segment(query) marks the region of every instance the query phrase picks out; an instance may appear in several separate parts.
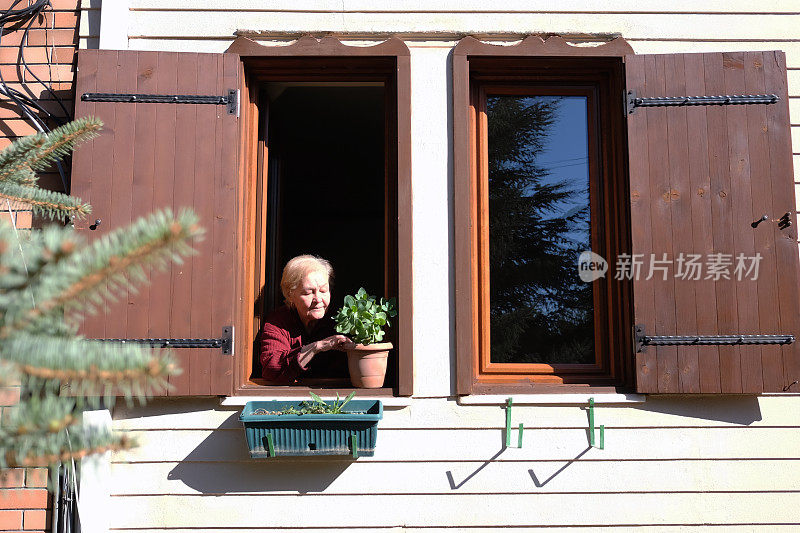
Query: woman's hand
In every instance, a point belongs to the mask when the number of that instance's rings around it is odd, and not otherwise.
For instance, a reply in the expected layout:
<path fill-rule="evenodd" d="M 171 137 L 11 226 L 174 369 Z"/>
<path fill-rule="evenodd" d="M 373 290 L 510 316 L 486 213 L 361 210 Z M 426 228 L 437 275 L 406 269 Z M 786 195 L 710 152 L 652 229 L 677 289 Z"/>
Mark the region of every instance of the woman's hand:
<path fill-rule="evenodd" d="M 343 335 L 333 335 L 315 343 L 319 345 L 318 352 L 333 350 L 340 350 L 344 351 L 352 349 L 355 347 L 355 343 L 347 337 Z"/>
<path fill-rule="evenodd" d="M 333 335 L 324 339 L 309 344 L 303 347 L 298 355 L 298 361 L 303 368 L 306 368 L 315 355 L 318 353 L 331 350 L 340 350 L 345 351 L 355 348 L 355 343 L 347 337 L 343 335 Z"/>

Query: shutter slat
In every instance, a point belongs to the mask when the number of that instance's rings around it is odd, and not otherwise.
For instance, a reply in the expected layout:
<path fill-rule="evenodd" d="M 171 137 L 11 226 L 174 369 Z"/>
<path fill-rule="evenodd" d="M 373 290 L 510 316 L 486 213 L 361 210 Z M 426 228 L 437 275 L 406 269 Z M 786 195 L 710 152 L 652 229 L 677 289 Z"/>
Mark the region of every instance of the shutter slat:
<path fill-rule="evenodd" d="M 758 295 L 757 306 L 760 331 L 784 331 L 778 306 L 777 285 L 777 267 L 774 247 L 768 245 L 772 238 L 764 239 L 761 234 L 771 234 L 774 222 L 770 219 L 774 211 L 772 203 L 772 187 L 770 177 L 769 145 L 766 123 L 767 106 L 746 106 L 747 128 L 747 139 L 750 156 L 750 164 L 752 203 L 752 214 L 755 221 L 765 214 L 769 217 L 753 229 L 755 252 L 761 255 L 759 274 L 756 284 Z M 759 382 L 751 383 L 757 393 L 766 390 L 779 390 L 782 386 L 781 357 L 781 347 L 777 345 L 761 345 L 760 350 L 760 359 L 748 360 L 743 358 L 743 388 L 746 392 L 750 387 L 746 383 L 756 377 L 760 378 Z M 756 90 L 765 91 L 764 52 L 747 52 L 745 56 L 744 73 L 746 91 Z"/>
<path fill-rule="evenodd" d="M 193 206 L 201 220 L 205 220 L 206 234 L 203 239 L 195 242 L 194 247 L 198 253 L 193 258 L 191 290 L 192 311 L 190 329 L 193 336 L 202 336 L 212 329 L 212 321 L 213 293 L 207 289 L 212 286 L 213 247 L 212 228 L 215 214 L 214 197 L 214 177 L 216 150 L 216 128 L 221 126 L 221 122 L 217 120 L 217 114 L 226 113 L 224 106 L 201 105 L 196 107 L 195 154 L 194 169 Z M 217 55 L 199 54 L 197 68 L 197 92 L 204 94 L 212 94 L 216 92 L 217 82 L 221 74 L 217 72 Z M 201 350 L 194 350 L 190 386 L 190 394 L 210 394 L 210 359 Z M 213 332 L 213 336 L 218 336 L 221 332 Z"/>
<path fill-rule="evenodd" d="M 153 209 L 155 161 L 155 137 L 153 133 L 157 127 L 155 106 L 140 105 L 134 104 L 135 118 L 133 177 L 131 196 L 131 213 L 150 213 Z M 144 285 L 129 294 L 127 310 L 127 322 L 129 330 L 149 332 L 149 320 L 147 311 L 150 300 L 150 285 Z M 137 91 L 157 92 L 157 80 L 154 75 L 157 70 L 158 52 L 139 52 L 137 60 L 137 67 L 135 73 Z M 145 272 L 150 280 L 150 268 L 146 268 Z"/>
<path fill-rule="evenodd" d="M 647 257 L 652 251 L 650 201 L 652 195 L 649 176 L 650 168 L 649 161 L 647 115 L 643 113 L 637 117 L 632 117 L 628 124 L 628 137 L 631 209 L 631 232 L 634 249 Z M 634 301 L 634 322 L 649 325 L 655 324 L 655 304 L 654 283 L 642 276 L 635 284 Z M 640 390 L 657 391 L 658 381 L 656 350 L 646 350 L 635 354 L 635 363 L 637 379 L 637 386 Z M 628 85 L 634 87 L 645 87 L 645 56 L 628 56 L 626 60 L 626 75 Z"/>
<path fill-rule="evenodd" d="M 90 240 L 124 226 L 158 208 L 170 207 L 176 212 L 188 206 L 197 213 L 206 232 L 205 240 L 192 243 L 198 253 L 162 273 L 152 274 L 152 287 L 122 298 L 97 319 L 85 323 L 82 333 L 91 338 L 216 338 L 222 335 L 222 327 L 233 325 L 234 274 L 236 251 L 234 216 L 236 195 L 238 120 L 223 107 L 207 105 L 143 103 L 83 103 L 79 96 L 86 92 L 170 94 L 217 94 L 223 84 L 238 86 L 238 55 L 100 50 L 85 55 L 96 58 L 96 83 L 91 84 L 91 69 L 87 69 L 86 85 L 77 84 L 77 109 L 92 109 L 107 125 L 94 144 L 88 161 L 77 158 L 73 179 L 79 191 L 83 187 L 94 208 L 93 218 L 104 219 L 97 231 L 85 231 Z M 203 395 L 231 393 L 233 360 L 218 349 L 178 349 L 174 353 L 184 373 L 170 378 L 171 395 Z M 227 59 L 231 65 L 227 80 L 223 80 L 222 66 Z M 214 229 L 220 217 L 226 221 L 224 229 Z"/>
<path fill-rule="evenodd" d="M 651 218 L 652 251 L 656 259 L 673 257 L 672 219 L 670 205 L 671 192 L 669 168 L 669 133 L 667 127 L 668 110 L 664 108 L 648 109 L 647 120 L 647 128 L 651 191 L 652 196 L 650 200 Z M 658 335 L 676 335 L 675 299 L 674 282 L 668 277 L 666 281 L 662 280 L 659 274 L 653 275 L 655 299 L 655 330 Z M 664 393 L 678 391 L 678 349 L 670 346 L 656 347 L 658 376 L 658 391 Z M 646 76 L 645 85 L 649 95 L 665 94 L 666 88 L 665 56 L 648 56 L 646 60 Z M 651 258 L 646 256 L 643 275 L 648 276 L 648 267 Z"/>
<path fill-rule="evenodd" d="M 692 209 L 692 192 L 690 186 L 687 112 L 686 108 L 666 109 L 668 138 L 669 168 L 669 189 L 668 204 L 671 211 L 673 248 L 668 276 L 672 277 L 675 296 L 675 309 L 676 331 L 698 331 L 696 310 L 695 283 L 675 278 L 678 257 L 680 253 L 694 253 L 693 228 L 695 224 Z M 688 347 L 677 351 L 677 368 L 678 392 L 699 393 L 699 371 L 698 367 L 699 351 L 697 347 Z M 684 56 L 678 55 L 669 55 L 664 57 L 665 66 L 666 94 L 686 94 L 686 82 Z"/>
<path fill-rule="evenodd" d="M 132 213 L 132 197 L 135 142 L 135 119 L 136 105 L 118 106 L 115 110 L 113 134 L 113 163 L 110 170 L 111 181 L 108 185 L 110 189 L 110 204 L 107 217 L 103 217 L 107 232 L 123 226 L 130 222 Z M 105 335 L 111 338 L 125 337 L 128 330 L 128 305 L 130 290 L 123 287 L 116 302 L 109 307 L 109 313 L 114 319 L 107 320 Z M 116 72 L 116 85 L 118 92 L 130 87 L 135 87 L 138 67 L 138 54 L 117 54 L 117 60 L 113 70 Z"/>
<path fill-rule="evenodd" d="M 174 162 L 175 154 L 177 106 L 169 105 L 151 105 L 156 114 L 156 127 L 152 132 L 155 142 L 153 209 L 172 208 L 175 167 Z M 171 295 L 172 270 L 180 265 L 169 265 L 166 270 L 152 277 L 151 293 L 153 296 L 148 314 L 149 320 L 148 337 L 157 337 L 171 330 L 171 305 L 154 305 L 158 300 Z M 153 76 L 156 80 L 157 90 L 160 94 L 174 94 L 177 90 L 177 54 L 166 52 L 158 52 L 157 69 Z M 170 384 L 177 387 L 182 376 L 170 376 Z M 181 350 L 175 353 L 175 357 L 180 357 Z M 184 373 L 189 370 L 183 367 Z M 176 392 L 182 389 L 176 388 Z"/>
<path fill-rule="evenodd" d="M 73 152 L 70 190 L 71 194 L 91 204 L 91 182 L 94 146 L 96 141 L 92 140 L 83 144 Z M 98 53 L 94 50 L 87 50 L 80 55 L 76 75 L 76 87 L 85 87 L 89 90 L 94 90 L 96 84 Z M 95 116 L 95 104 L 77 100 L 75 104 L 75 117 Z M 97 332 L 99 322 L 93 318 L 88 318 L 84 315 L 77 320 L 81 332 L 88 333 L 93 326 Z M 83 220 L 75 220 L 75 226 L 77 230 L 85 230 L 96 218 L 94 212 Z M 82 176 L 86 179 L 76 179 L 76 176 Z"/>
<path fill-rule="evenodd" d="M 113 225 L 111 205 L 115 145 L 116 107 L 112 104 L 96 103 L 94 112 L 104 122 L 103 133 L 94 140 L 93 155 L 93 178 L 91 182 L 91 198 L 94 217 L 103 221 L 97 228 L 89 233 L 90 238 L 97 239 L 106 234 Z M 107 87 L 116 91 L 117 54 L 114 50 L 98 54 L 96 83 L 97 87 Z M 90 318 L 87 325 L 86 337 L 110 337 L 114 330 L 113 319 L 101 318 L 100 314 L 105 312 L 107 316 L 113 316 L 114 303 L 111 303 L 106 310 L 99 310 L 98 316 Z M 72 180 L 77 179 L 73 174 Z"/>
<path fill-rule="evenodd" d="M 225 280 L 235 280 L 234 266 L 229 245 L 236 242 L 236 234 L 235 203 L 222 201 L 235 195 L 238 180 L 237 165 L 240 150 L 238 124 L 236 120 L 227 120 L 218 125 L 216 132 L 216 149 L 214 183 L 214 201 L 215 215 L 209 229 L 207 237 L 212 243 L 213 269 L 212 285 L 216 287 Z M 217 394 L 230 394 L 232 391 L 233 357 L 218 357 L 211 359 L 211 392 Z M 230 54 L 226 54 L 219 57 L 217 93 L 222 95 L 229 89 L 238 88 L 239 84 L 238 78 L 240 63 L 236 57 Z M 231 325 L 231 319 L 234 315 L 233 298 L 216 298 L 212 306 L 212 331 L 221 332 L 223 327 Z M 235 288 L 231 284 L 231 292 Z M 218 113 L 224 113 L 219 108 Z"/>
<path fill-rule="evenodd" d="M 674 278 L 674 270 L 667 281 L 656 275 L 652 280 L 634 280 L 634 322 L 651 335 L 796 335 L 800 332 L 800 302 L 798 298 L 798 253 L 795 225 L 780 231 L 776 222 L 787 211 L 794 218 L 794 196 L 791 165 L 785 66 L 782 53 L 724 53 L 626 57 L 627 88 L 644 97 L 660 97 L 678 94 L 778 94 L 778 103 L 735 106 L 680 107 L 639 109 L 628 118 L 633 253 L 660 258 L 665 253 L 675 269 L 679 253 L 701 254 L 704 266 L 701 280 L 689 281 Z M 641 392 L 682 393 L 744 393 L 779 392 L 799 377 L 800 367 L 797 345 L 652 346 L 637 354 L 637 390 Z M 729 279 L 707 279 L 709 253 L 727 254 L 732 261 L 728 269 Z M 762 255 L 756 280 L 751 274 L 737 280 L 736 261 L 740 253 L 748 263 L 758 252 Z M 769 218 L 753 228 L 752 223 L 766 214 Z"/>
<path fill-rule="evenodd" d="M 709 172 L 708 137 L 706 107 L 686 108 L 686 125 L 689 139 L 688 151 L 689 193 L 691 199 L 692 227 L 692 246 L 691 253 L 707 257 L 714 249 L 713 232 L 708 229 L 713 228 L 712 211 L 712 199 Z M 683 281 L 693 285 L 696 303 L 697 334 L 717 335 L 716 296 L 714 283 L 700 281 Z M 720 391 L 719 362 L 719 350 L 717 346 L 697 346 L 698 384 L 700 393 L 716 393 Z M 708 94 L 705 85 L 705 68 L 702 54 L 686 54 L 684 58 L 686 94 Z"/>
<path fill-rule="evenodd" d="M 173 196 L 173 209 L 176 213 L 182 208 L 192 204 L 194 183 L 197 118 L 198 106 L 177 104 L 176 121 L 174 133 L 175 137 Z M 187 338 L 191 336 L 191 317 L 195 307 L 181 302 L 191 302 L 191 289 L 193 262 L 193 257 L 185 260 L 182 264 L 172 266 L 172 305 L 170 318 L 172 335 L 179 338 Z M 196 94 L 198 61 L 196 53 L 184 53 L 179 55 L 177 69 L 178 74 L 177 89 L 178 94 Z M 193 363 L 199 355 L 196 349 L 178 350 L 176 354 L 184 371 L 174 382 L 178 390 L 191 391 L 191 376 L 196 369 Z"/>
<path fill-rule="evenodd" d="M 728 106 L 727 111 L 727 129 L 729 152 L 729 163 L 733 212 L 732 216 L 734 244 L 734 261 L 737 254 L 742 254 L 746 257 L 753 257 L 755 253 L 754 236 L 754 229 L 751 224 L 755 218 L 752 209 L 752 196 L 750 160 L 755 154 L 755 150 L 749 151 L 747 132 L 747 109 L 743 106 Z M 757 281 L 735 279 L 734 286 L 736 291 L 738 332 L 759 331 Z M 739 379 L 739 389 L 732 392 L 759 393 L 761 378 L 760 362 L 761 356 L 760 346 L 740 346 L 739 361 L 734 360 L 734 368 L 738 363 Z M 725 94 L 742 94 L 745 90 L 744 67 L 744 53 L 723 53 L 723 67 L 725 75 Z"/>
<path fill-rule="evenodd" d="M 778 305 L 782 326 L 787 333 L 796 333 L 800 327 L 800 298 L 797 271 L 798 266 L 797 223 L 793 179 L 790 132 L 787 126 L 789 122 L 789 110 L 787 92 L 787 80 L 785 56 L 783 52 L 769 52 L 764 54 L 765 84 L 773 89 L 783 100 L 767 109 L 767 125 L 769 136 L 770 179 L 771 178 L 774 214 L 776 218 L 788 212 L 793 225 L 781 231 L 776 224 L 772 226 L 777 262 Z M 800 344 L 796 343 L 781 347 L 784 374 L 783 387 L 788 387 L 788 392 L 800 392 L 800 385 L 791 383 L 800 379 Z"/>
<path fill-rule="evenodd" d="M 707 111 L 708 153 L 711 185 L 713 241 L 715 254 L 733 250 L 731 191 L 729 179 L 728 151 L 727 126 L 727 107 L 708 107 Z M 719 334 L 725 334 L 739 332 L 736 308 L 735 287 L 733 281 L 721 279 L 715 283 L 717 310 L 717 327 Z M 721 346 L 719 352 L 720 392 L 736 392 L 739 373 L 738 367 L 733 364 L 739 361 L 739 346 Z M 725 89 L 722 65 L 722 54 L 706 54 L 704 60 L 706 77 L 705 82 L 707 94 L 724 94 Z"/>

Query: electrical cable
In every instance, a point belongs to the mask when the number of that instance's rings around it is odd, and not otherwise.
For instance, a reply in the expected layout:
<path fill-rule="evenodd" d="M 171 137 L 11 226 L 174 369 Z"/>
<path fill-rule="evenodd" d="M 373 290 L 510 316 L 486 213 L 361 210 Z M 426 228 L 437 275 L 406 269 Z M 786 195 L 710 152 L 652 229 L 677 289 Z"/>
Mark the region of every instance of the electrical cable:
<path fill-rule="evenodd" d="M 60 126 L 70 119 L 70 114 L 63 101 L 53 90 L 52 86 L 39 78 L 27 62 L 24 51 L 28 43 L 28 36 L 31 29 L 38 16 L 43 15 L 45 11 L 52 8 L 51 0 L 38 0 L 21 9 L 15 9 L 23 0 L 15 0 L 8 9 L 0 11 L 0 43 L 7 30 L 23 28 L 23 33 L 19 43 L 18 61 L 23 67 L 23 78 L 25 73 L 30 74 L 37 83 L 41 85 L 57 104 L 63 112 L 63 117 L 48 111 L 31 96 L 25 94 L 18 90 L 10 87 L 0 71 L 0 94 L 9 98 L 18 108 L 20 115 L 34 125 L 37 130 L 48 134 L 51 130 L 47 123 L 53 121 Z M 57 163 L 57 168 L 65 193 L 67 190 L 66 175 L 61 164 Z M 51 64 L 51 58 L 47 56 L 47 65 Z M 21 84 L 26 85 L 22 78 Z"/>

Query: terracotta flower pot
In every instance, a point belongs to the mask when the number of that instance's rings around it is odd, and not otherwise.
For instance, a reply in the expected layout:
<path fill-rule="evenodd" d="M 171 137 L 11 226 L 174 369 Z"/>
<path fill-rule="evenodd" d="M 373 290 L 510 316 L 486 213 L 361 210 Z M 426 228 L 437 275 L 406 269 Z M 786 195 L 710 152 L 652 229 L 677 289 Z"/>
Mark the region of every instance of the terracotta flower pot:
<path fill-rule="evenodd" d="M 377 344 L 364 345 L 358 344 L 354 349 L 347 352 L 348 356 L 348 365 L 351 382 L 354 387 L 365 388 L 379 388 L 383 386 L 387 365 L 387 359 L 389 350 L 394 346 L 390 343 L 375 343 Z"/>

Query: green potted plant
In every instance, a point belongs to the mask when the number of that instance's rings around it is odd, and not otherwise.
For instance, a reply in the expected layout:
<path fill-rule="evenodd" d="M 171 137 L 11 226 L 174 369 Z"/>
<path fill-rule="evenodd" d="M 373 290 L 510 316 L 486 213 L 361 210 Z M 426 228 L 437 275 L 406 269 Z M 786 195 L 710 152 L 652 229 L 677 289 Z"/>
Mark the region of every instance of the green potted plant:
<path fill-rule="evenodd" d="M 364 388 L 379 388 L 383 386 L 386 370 L 388 353 L 393 347 L 391 343 L 382 341 L 385 334 L 384 329 L 390 325 L 389 318 L 397 316 L 395 298 L 377 300 L 375 296 L 370 296 L 362 286 L 356 294 L 345 296 L 343 306 L 334 317 L 336 325 L 336 331 L 347 336 L 356 343 L 355 349 L 348 350 L 348 367 L 353 386 Z"/>

